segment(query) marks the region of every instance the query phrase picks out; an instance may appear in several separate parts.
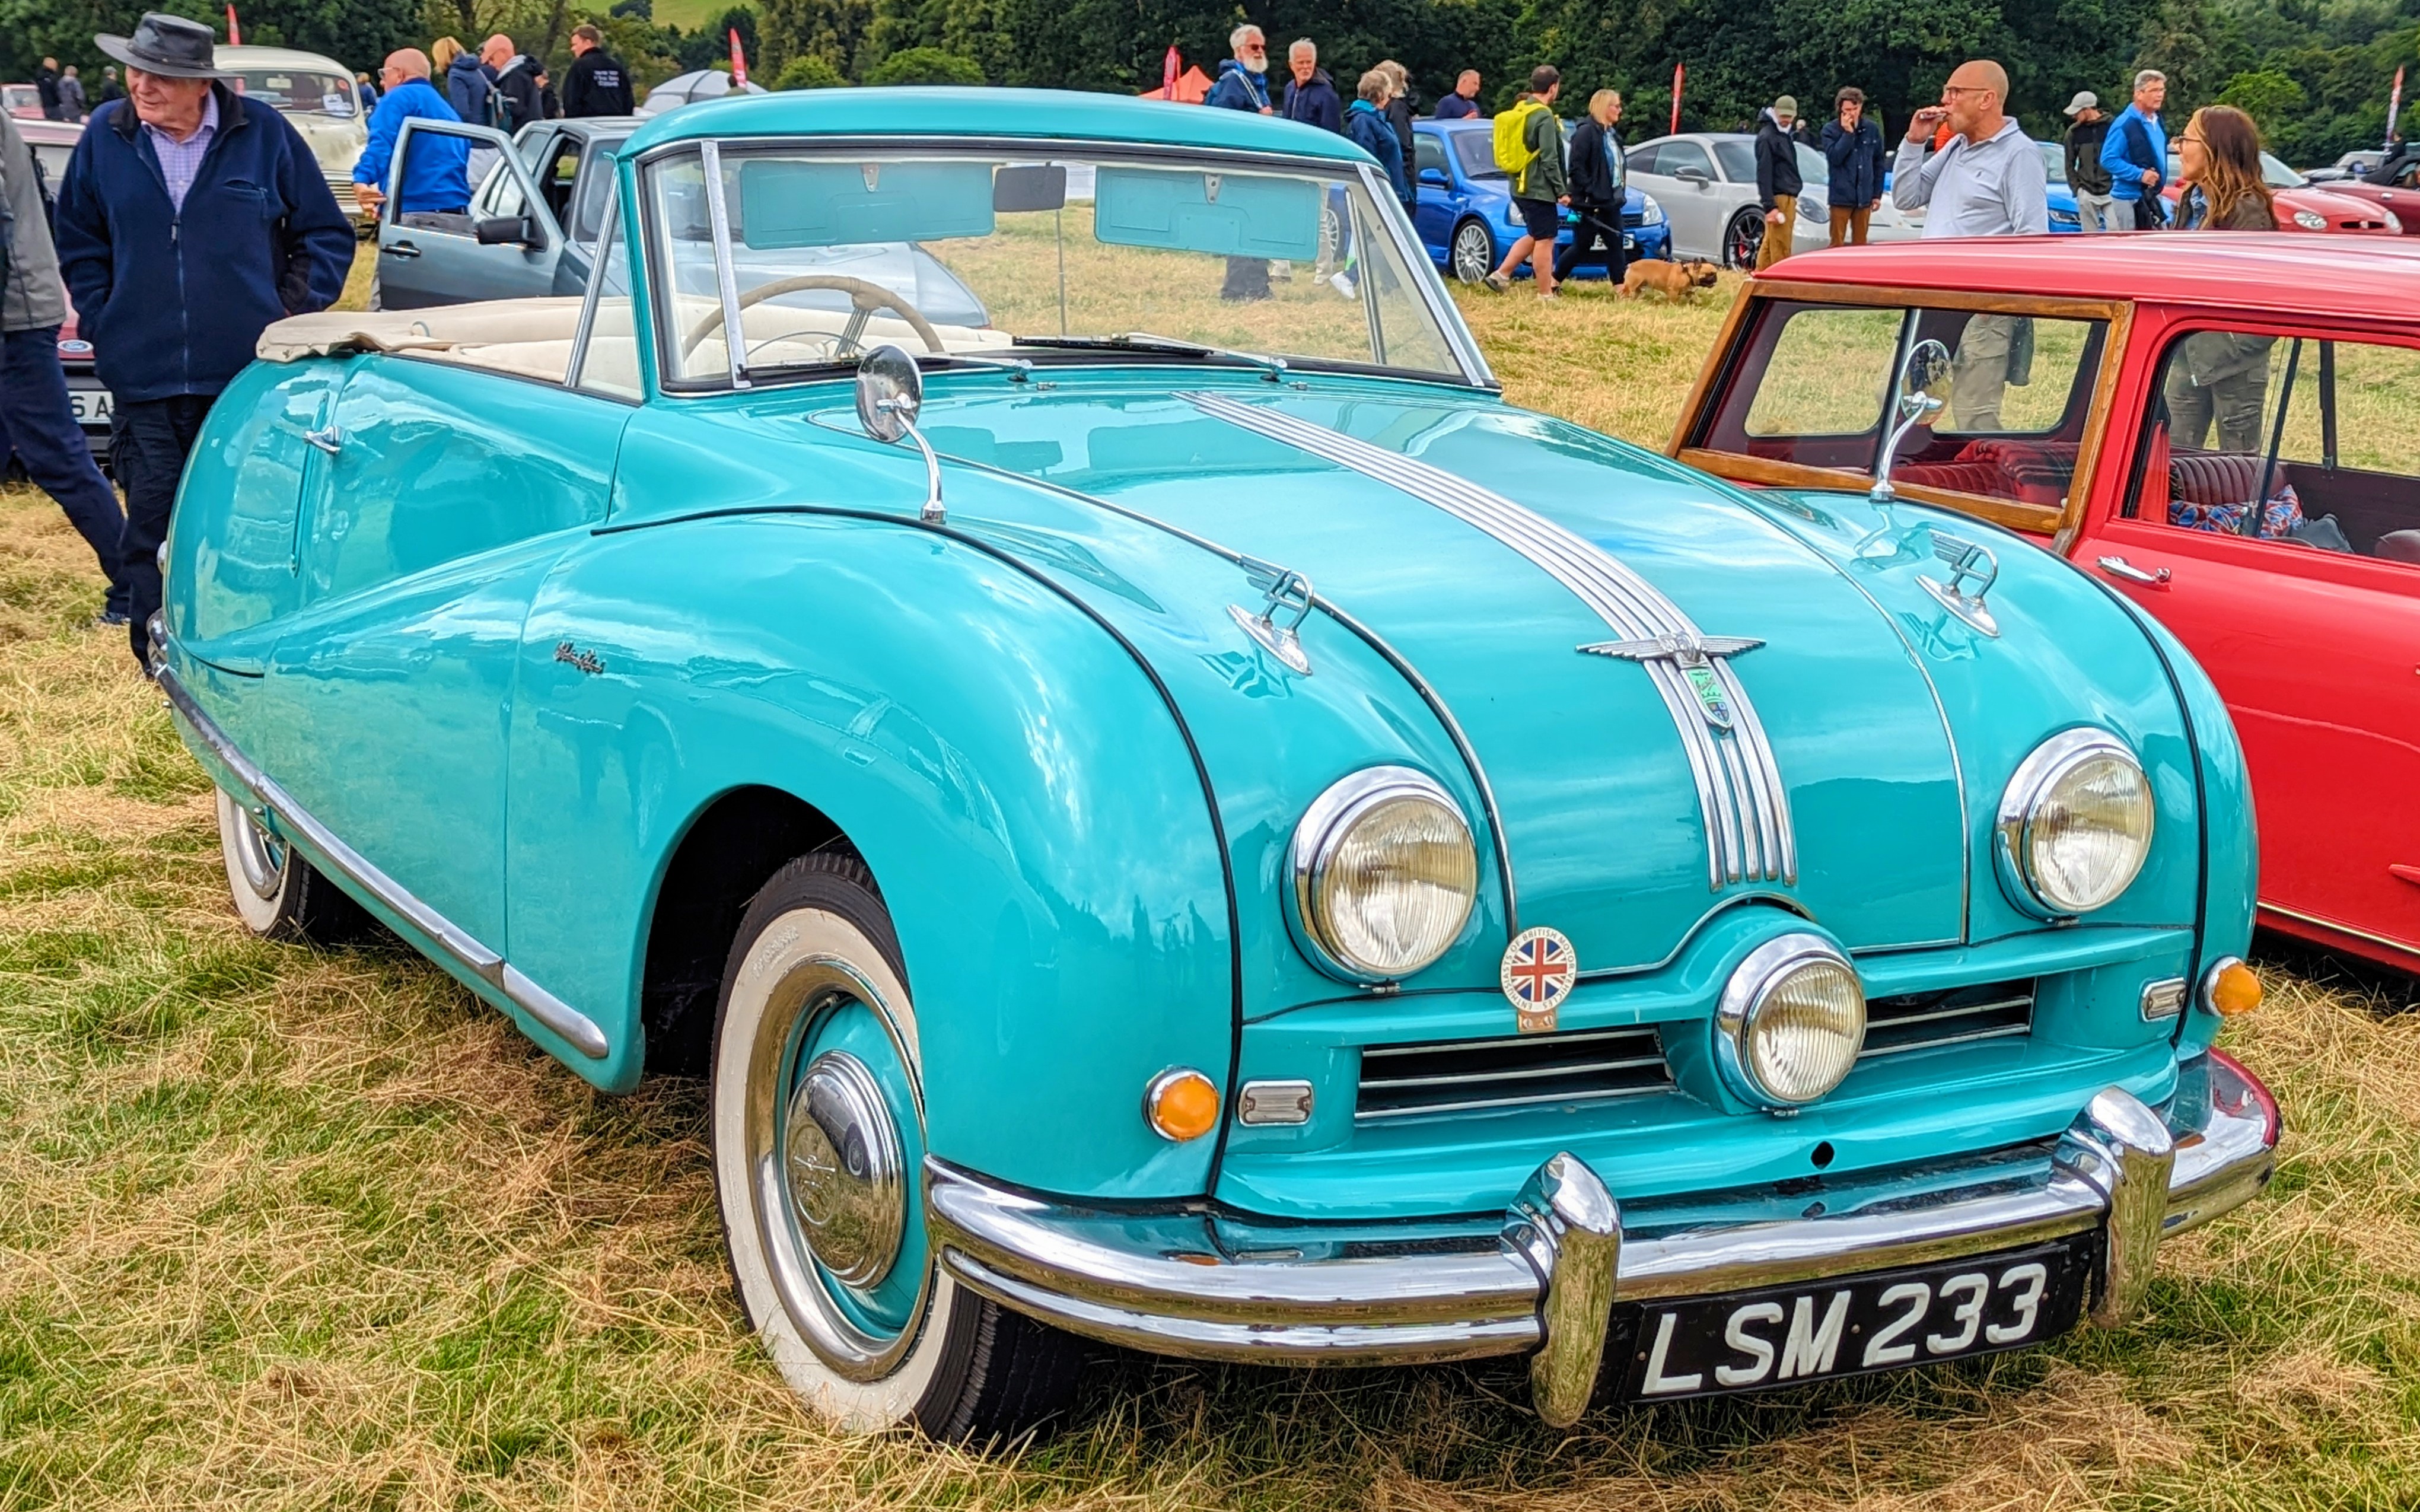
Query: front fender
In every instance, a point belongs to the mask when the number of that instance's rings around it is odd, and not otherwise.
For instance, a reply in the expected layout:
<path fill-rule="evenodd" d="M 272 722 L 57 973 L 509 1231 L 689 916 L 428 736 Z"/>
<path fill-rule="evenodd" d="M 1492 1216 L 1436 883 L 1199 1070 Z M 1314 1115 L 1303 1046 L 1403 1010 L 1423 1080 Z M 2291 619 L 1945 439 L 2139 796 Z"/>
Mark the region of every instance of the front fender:
<path fill-rule="evenodd" d="M 1170 1197 L 1204 1192 L 1215 1142 L 1169 1145 L 1140 1115 L 1145 1083 L 1171 1065 L 1198 1066 L 1224 1085 L 1237 1021 L 1230 893 L 1217 825 L 1185 730 L 1148 672 L 1110 631 L 1065 595 L 983 547 L 898 522 L 801 513 L 700 519 L 601 535 L 565 558 L 540 591 L 528 619 L 511 733 L 510 956 L 533 979 L 597 1014 L 617 1047 L 616 1080 L 636 1081 L 639 989 L 652 906 L 681 835 L 716 796 L 754 784 L 794 794 L 837 824 L 868 863 L 895 921 L 919 1023 L 930 1150 L 1024 1186 L 1106 1197 Z"/>

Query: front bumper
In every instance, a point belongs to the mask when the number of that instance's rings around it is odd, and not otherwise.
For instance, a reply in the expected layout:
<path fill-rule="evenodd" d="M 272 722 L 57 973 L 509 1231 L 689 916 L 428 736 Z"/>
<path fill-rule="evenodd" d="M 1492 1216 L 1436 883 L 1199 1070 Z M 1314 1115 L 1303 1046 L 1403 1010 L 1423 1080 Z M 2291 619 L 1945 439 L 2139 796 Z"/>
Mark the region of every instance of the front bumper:
<path fill-rule="evenodd" d="M 1283 1224 L 1237 1220 L 1204 1204 L 1140 1210 L 1079 1208 L 1022 1194 L 935 1158 L 927 1160 L 927 1217 L 943 1266 L 970 1289 L 1069 1332 L 1138 1349 L 1203 1359 L 1290 1364 L 1410 1364 L 1534 1351 L 1531 1386 L 1540 1414 L 1557 1425 L 1576 1421 L 1595 1382 L 1614 1304 L 1749 1290 L 1993 1253 L 2106 1228 L 2090 1318 L 2103 1326 L 2121 1321 L 2142 1302 L 2158 1241 L 2246 1202 L 2272 1177 L 2280 1119 L 2268 1089 L 2233 1059 L 2212 1051 L 2180 1068 L 2179 1090 L 2163 1115 L 2117 1087 L 2099 1094 L 2056 1142 L 1924 1165 L 1764 1189 L 1621 1205 L 1586 1164 L 1566 1153 L 1545 1162 L 1503 1216 L 1424 1224 Z"/>

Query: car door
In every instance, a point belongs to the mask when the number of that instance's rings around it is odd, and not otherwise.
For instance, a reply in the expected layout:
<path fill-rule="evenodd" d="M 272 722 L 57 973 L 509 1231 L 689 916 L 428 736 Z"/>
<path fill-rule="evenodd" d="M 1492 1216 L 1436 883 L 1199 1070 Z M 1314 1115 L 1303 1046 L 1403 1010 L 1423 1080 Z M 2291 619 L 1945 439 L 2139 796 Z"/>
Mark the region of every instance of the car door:
<path fill-rule="evenodd" d="M 2281 321 L 2203 321 L 2171 324 L 2145 349 L 2157 352 L 2133 446 L 2133 466 L 2085 524 L 2074 558 L 2167 623 L 2208 671 L 2226 702 L 2246 751 L 2260 829 L 2262 908 L 2272 923 L 2420 960 L 2420 334 L 2371 335 Z"/>
<path fill-rule="evenodd" d="M 415 117 L 405 122 L 397 139 L 380 221 L 378 271 L 380 308 L 397 309 L 555 293 L 555 268 L 565 243 L 564 233 L 529 171 L 502 132 L 483 126 Z M 472 149 L 473 195 L 468 213 L 404 211 L 396 192 L 415 153 L 440 149 L 439 143 L 467 142 Z"/>
<path fill-rule="evenodd" d="M 294 550 L 299 607 L 280 627 L 263 678 L 263 765 L 279 775 L 302 805 L 409 893 L 491 951 L 505 951 L 504 867 L 506 725 L 521 626 L 535 587 L 553 560 L 606 516 L 612 471 L 628 406 L 550 382 L 423 356 L 355 357 L 305 480 Z"/>
<path fill-rule="evenodd" d="M 1672 233 L 1674 257 L 1679 259 L 1699 258 L 1719 261 L 1727 208 L 1711 155 L 1700 142 L 1668 137 L 1652 145 L 1652 166 L 1642 184 L 1664 205 Z M 1634 167 L 1633 181 L 1640 181 Z"/>

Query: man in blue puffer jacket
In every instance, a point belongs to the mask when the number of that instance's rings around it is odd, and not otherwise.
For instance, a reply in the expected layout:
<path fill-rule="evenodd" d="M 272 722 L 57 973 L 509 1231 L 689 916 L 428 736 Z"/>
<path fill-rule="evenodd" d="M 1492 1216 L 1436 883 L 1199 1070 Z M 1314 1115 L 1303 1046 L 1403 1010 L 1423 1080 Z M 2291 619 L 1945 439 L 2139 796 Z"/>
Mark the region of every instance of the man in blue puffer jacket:
<path fill-rule="evenodd" d="M 307 145 L 274 108 L 232 90 L 215 68 L 211 29 L 180 17 L 150 13 L 130 37 L 99 36 L 99 49 L 128 66 L 129 98 L 102 105 L 74 148 L 58 195 L 55 221 L 59 269 L 79 313 L 79 334 L 95 344 L 97 374 L 116 397 L 113 466 L 128 494 L 122 551 L 133 652 L 147 667 L 148 618 L 161 605 L 161 578 L 155 564 L 185 460 L 213 397 L 250 362 L 262 329 L 278 319 L 325 308 L 342 293 L 353 254 L 354 237 Z"/>

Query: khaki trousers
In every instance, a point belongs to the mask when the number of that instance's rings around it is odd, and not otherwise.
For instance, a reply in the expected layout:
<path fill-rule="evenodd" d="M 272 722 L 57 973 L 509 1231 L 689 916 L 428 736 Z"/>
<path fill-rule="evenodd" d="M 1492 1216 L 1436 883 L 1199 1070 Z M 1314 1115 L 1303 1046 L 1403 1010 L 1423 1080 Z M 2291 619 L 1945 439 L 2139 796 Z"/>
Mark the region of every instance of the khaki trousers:
<path fill-rule="evenodd" d="M 2001 430 L 2001 408 L 2008 382 L 2013 333 L 2021 317 L 1979 314 L 1969 319 L 1951 364 L 1950 429 L 1961 433 L 1988 433 Z"/>
<path fill-rule="evenodd" d="M 1776 195 L 1775 205 L 1783 217 L 1783 223 L 1777 226 L 1766 223 L 1755 264 L 1756 270 L 1761 270 L 1778 262 L 1792 251 L 1794 237 L 1796 196 Z"/>
<path fill-rule="evenodd" d="M 1836 247 L 1845 244 L 1865 245 L 1868 242 L 1868 234 L 1871 207 L 1848 208 L 1829 207 L 1830 245 Z"/>

